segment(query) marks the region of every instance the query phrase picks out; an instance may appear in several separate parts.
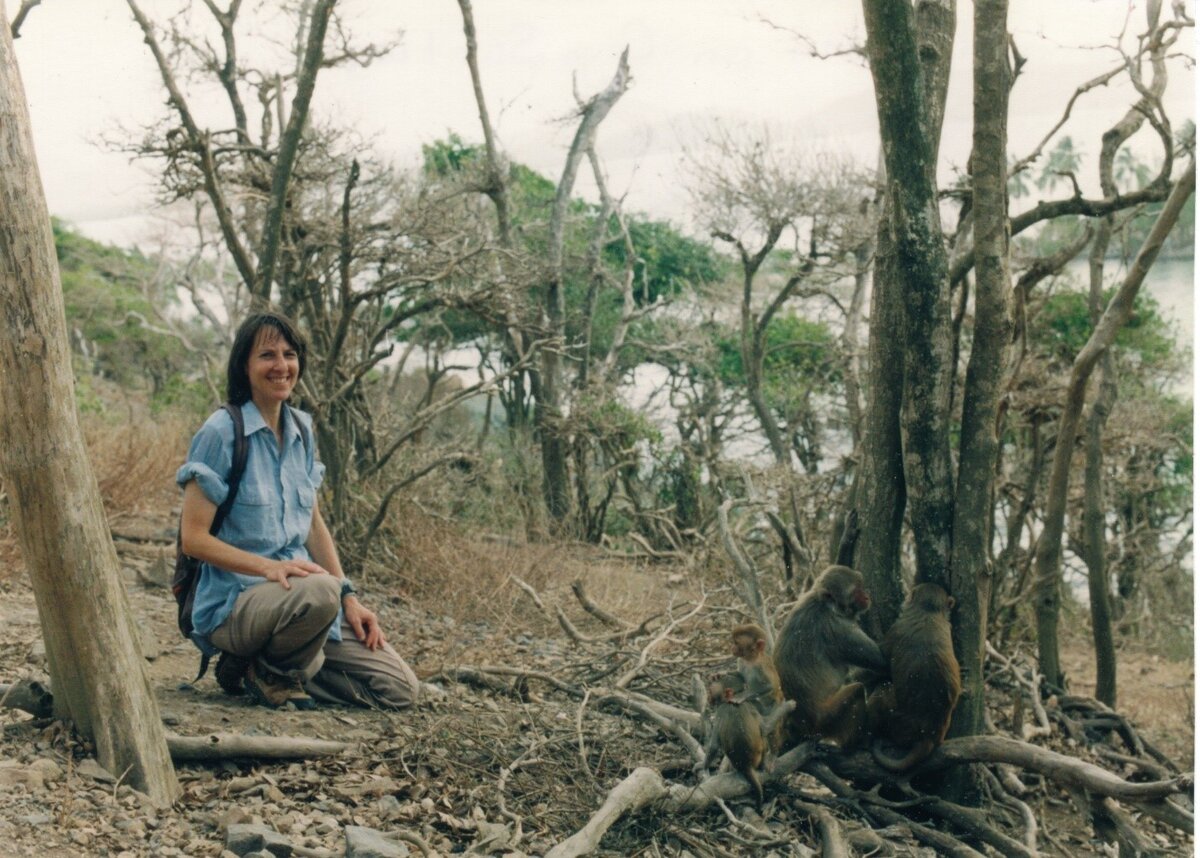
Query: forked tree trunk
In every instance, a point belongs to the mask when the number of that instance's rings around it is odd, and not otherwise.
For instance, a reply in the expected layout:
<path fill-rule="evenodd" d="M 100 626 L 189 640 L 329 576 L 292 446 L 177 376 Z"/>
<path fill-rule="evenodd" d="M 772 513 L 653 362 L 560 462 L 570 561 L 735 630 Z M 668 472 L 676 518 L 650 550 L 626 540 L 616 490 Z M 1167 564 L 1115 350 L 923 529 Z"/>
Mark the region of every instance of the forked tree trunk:
<path fill-rule="evenodd" d="M 26 566 L 31 576 L 51 674 L 56 715 L 73 720 L 78 731 L 94 740 L 100 764 L 162 804 L 170 804 L 180 794 L 156 703 L 151 690 L 97 488 L 74 411 L 75 394 L 67 341 L 63 300 L 50 222 L 36 163 L 27 106 L 8 28 L 0 28 L 0 237 L 0 400 L 0 468 Z M 2 0 L 0 20 L 7 20 Z"/>
<path fill-rule="evenodd" d="M 905 286 L 893 210 L 895 201 L 889 189 L 896 178 L 888 173 L 887 148 L 899 147 L 901 161 L 911 141 L 895 137 L 894 128 L 882 132 L 881 171 L 885 185 L 872 290 L 868 348 L 868 399 L 864 420 L 861 477 L 855 501 L 862 530 L 853 564 L 867 577 L 873 603 L 867 619 L 868 629 L 878 639 L 899 613 L 904 596 L 900 573 L 901 528 L 909 495 L 904 468 L 901 414 L 905 385 Z M 937 160 L 956 23 L 954 4 L 945 0 L 921 0 L 914 13 L 886 3 L 874 3 L 874 17 L 898 14 L 908 30 L 912 61 L 904 66 L 909 79 L 903 83 L 892 77 L 888 61 L 882 60 L 876 94 L 877 104 L 893 106 L 899 98 L 908 100 L 914 116 L 923 111 L 918 135 L 927 149 L 930 164 Z"/>
<path fill-rule="evenodd" d="M 863 0 L 868 55 L 875 86 L 877 109 L 888 177 L 888 193 L 901 293 L 904 378 L 901 412 L 904 476 L 916 558 L 916 580 L 949 586 L 950 552 L 953 517 L 953 492 L 949 440 L 950 324 L 949 271 L 938 206 L 935 171 L 937 144 L 930 131 L 914 10 L 909 0 Z"/>
<path fill-rule="evenodd" d="M 1118 393 L 1115 363 L 1110 349 L 1106 349 L 1101 360 L 1099 391 L 1087 421 L 1083 523 L 1084 560 L 1088 568 L 1088 583 L 1096 666 L 1096 699 L 1115 709 L 1117 695 L 1116 656 L 1106 556 L 1102 441 L 1106 422 L 1116 402 Z M 1114 173 L 1115 157 L 1125 142 L 1142 127 L 1165 90 L 1167 82 L 1166 57 L 1167 45 L 1159 40 L 1151 52 L 1152 79 L 1141 100 L 1112 128 L 1103 135 L 1099 165 L 1100 182 L 1106 200 L 1119 195 Z M 1100 222 L 1089 259 L 1089 313 L 1093 327 L 1098 324 L 1101 312 L 1104 266 L 1112 231 L 1112 214 Z M 1160 5 L 1153 3 L 1147 6 L 1147 31 L 1154 31 L 1159 25 Z"/>
<path fill-rule="evenodd" d="M 564 424 L 562 388 L 562 359 L 566 344 L 564 241 L 569 204 L 580 162 L 592 144 L 597 128 L 628 87 L 630 76 L 627 47 L 620 57 L 616 73 L 606 88 L 582 105 L 580 122 L 570 148 L 556 192 L 550 218 L 550 276 L 545 288 L 544 317 L 551 344 L 541 351 L 541 394 L 537 403 L 536 417 L 542 452 L 544 498 L 555 530 L 562 533 L 569 524 L 570 507 L 569 472 L 567 463 L 568 445 Z"/>

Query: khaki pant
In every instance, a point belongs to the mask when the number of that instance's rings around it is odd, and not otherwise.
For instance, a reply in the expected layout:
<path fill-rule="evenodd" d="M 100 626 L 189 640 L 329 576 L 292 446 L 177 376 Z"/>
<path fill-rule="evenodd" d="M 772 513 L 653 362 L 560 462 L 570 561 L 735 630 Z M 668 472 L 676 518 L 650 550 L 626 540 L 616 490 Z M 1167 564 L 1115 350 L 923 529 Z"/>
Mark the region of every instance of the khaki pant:
<path fill-rule="evenodd" d="M 336 618 L 340 603 L 340 581 L 327 574 L 289 578 L 290 590 L 269 581 L 241 592 L 228 619 L 209 636 L 217 648 L 244 658 L 253 659 L 260 667 L 301 680 L 309 694 L 319 701 L 392 709 L 404 708 L 415 703 L 420 687 L 416 676 L 390 645 L 372 651 L 356 639 L 352 628 L 343 621 L 341 643 L 327 639 L 328 630 Z"/>

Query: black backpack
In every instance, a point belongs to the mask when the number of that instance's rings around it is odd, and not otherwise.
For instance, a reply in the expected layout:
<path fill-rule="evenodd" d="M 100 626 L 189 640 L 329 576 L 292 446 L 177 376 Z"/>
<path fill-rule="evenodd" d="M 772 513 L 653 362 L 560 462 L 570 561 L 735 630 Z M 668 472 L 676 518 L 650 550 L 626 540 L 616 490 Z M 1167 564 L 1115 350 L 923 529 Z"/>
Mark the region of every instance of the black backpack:
<path fill-rule="evenodd" d="M 189 639 L 193 630 L 192 613 L 196 589 L 200 575 L 200 561 L 184 553 L 181 548 L 181 527 L 177 532 L 175 566 L 171 587 L 177 603 L 177 624 L 184 638 Z M 218 507 L 209 530 L 212 535 L 217 534 L 233 505 L 245 470 L 248 451 L 248 444 L 244 432 L 244 424 L 240 406 L 227 403 L 221 407 L 231 416 L 234 428 L 233 451 L 231 467 L 226 479 L 228 495 Z M 199 671 L 194 682 L 202 678 L 206 673 L 210 659 L 209 654 L 202 654 Z"/>
<path fill-rule="evenodd" d="M 184 553 L 181 544 L 181 529 L 177 533 L 175 567 L 171 587 L 177 603 L 177 624 L 184 638 L 190 640 L 193 629 L 192 613 L 196 589 L 200 575 L 200 561 Z M 209 530 L 210 534 L 216 535 L 234 504 L 245 468 L 248 454 L 248 444 L 244 431 L 244 423 L 240 406 L 226 403 L 221 407 L 232 417 L 234 431 L 234 446 L 230 471 L 226 479 L 228 495 L 218 507 Z M 300 431 L 306 454 L 311 444 L 308 429 L 290 406 L 286 406 Z M 202 652 L 198 673 L 193 682 L 199 681 L 206 674 L 211 656 Z"/>

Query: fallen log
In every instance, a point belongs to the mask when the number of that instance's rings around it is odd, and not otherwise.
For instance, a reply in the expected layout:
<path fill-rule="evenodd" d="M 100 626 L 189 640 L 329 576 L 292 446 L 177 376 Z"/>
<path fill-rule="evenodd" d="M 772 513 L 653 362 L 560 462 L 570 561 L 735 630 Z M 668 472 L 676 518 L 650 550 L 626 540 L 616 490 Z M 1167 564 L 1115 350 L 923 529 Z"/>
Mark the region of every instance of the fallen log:
<path fill-rule="evenodd" d="M 336 755 L 352 747 L 348 743 L 302 737 L 254 736 L 221 733 L 194 737 L 167 734 L 167 742 L 173 761 L 208 761 L 238 758 L 273 759 L 303 759 Z"/>
<path fill-rule="evenodd" d="M 195 737 L 186 737 L 168 733 L 166 738 L 171 757 L 175 762 L 192 761 L 209 761 L 240 758 L 271 759 L 304 759 L 336 755 L 352 747 L 348 743 L 300 737 L 255 736 L 221 733 Z M 20 709 L 40 718 L 51 717 L 53 710 L 53 694 L 41 682 L 31 679 L 22 679 L 10 684 L 0 684 L 0 708 Z"/>

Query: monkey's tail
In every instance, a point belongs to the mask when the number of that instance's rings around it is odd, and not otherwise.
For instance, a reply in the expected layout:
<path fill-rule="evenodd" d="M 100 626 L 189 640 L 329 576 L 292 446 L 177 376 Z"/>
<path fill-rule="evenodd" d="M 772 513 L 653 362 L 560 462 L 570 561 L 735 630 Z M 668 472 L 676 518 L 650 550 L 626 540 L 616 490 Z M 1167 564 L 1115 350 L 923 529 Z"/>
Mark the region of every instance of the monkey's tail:
<path fill-rule="evenodd" d="M 757 799 L 757 806 L 761 809 L 764 802 L 764 789 L 759 771 L 754 768 L 749 766 L 741 773 L 754 789 Z"/>
<path fill-rule="evenodd" d="M 938 743 L 930 738 L 925 738 L 918 741 L 903 758 L 888 757 L 882 750 L 878 741 L 872 744 L 871 751 L 873 757 L 879 765 L 893 772 L 903 772 L 915 766 L 930 755 Z"/>

